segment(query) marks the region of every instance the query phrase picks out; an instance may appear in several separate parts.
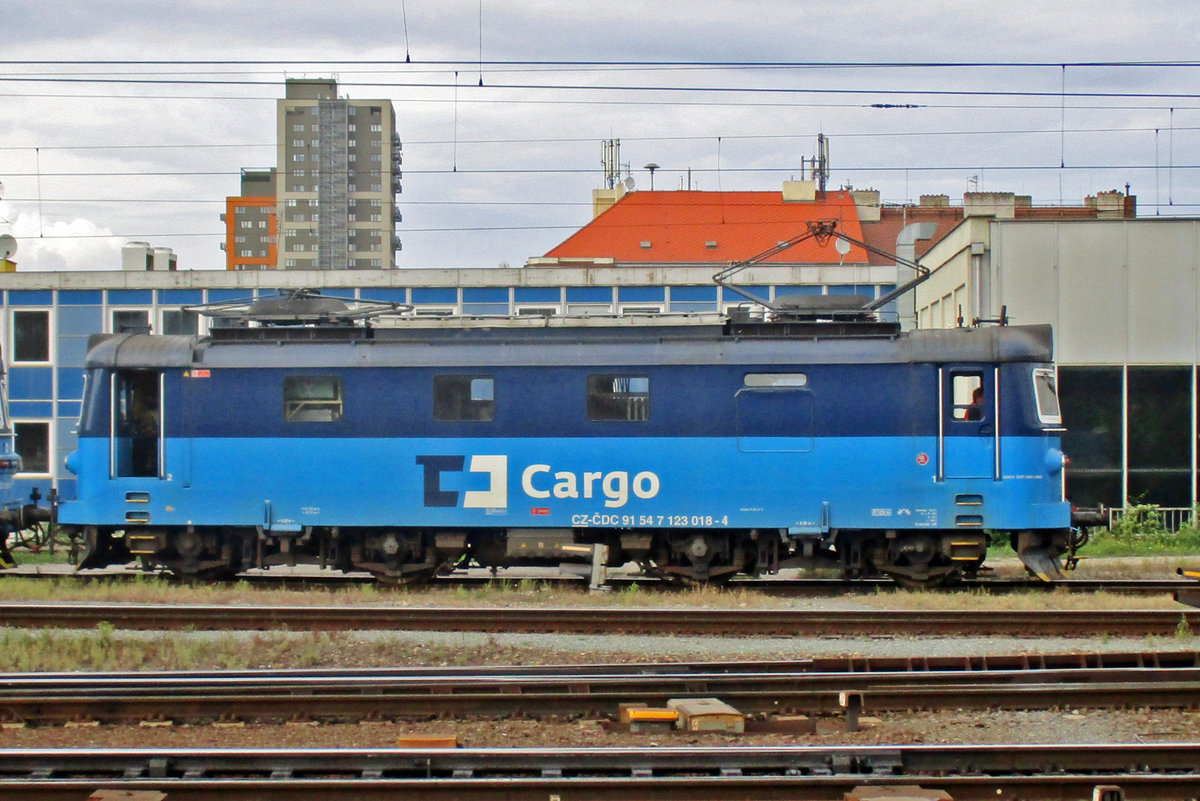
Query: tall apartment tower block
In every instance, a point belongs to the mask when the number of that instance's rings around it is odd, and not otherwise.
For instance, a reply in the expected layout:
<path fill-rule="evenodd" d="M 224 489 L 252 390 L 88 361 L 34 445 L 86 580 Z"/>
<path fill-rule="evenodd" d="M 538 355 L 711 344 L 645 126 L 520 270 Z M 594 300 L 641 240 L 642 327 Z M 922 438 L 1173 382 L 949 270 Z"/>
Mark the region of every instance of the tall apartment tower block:
<path fill-rule="evenodd" d="M 307 270 L 386 269 L 395 268 L 395 253 L 401 245 L 394 231 L 400 217 L 394 198 L 401 190 L 401 144 L 395 128 L 395 111 L 389 100 L 353 100 L 338 96 L 336 80 L 288 79 L 284 98 L 277 102 L 277 163 L 269 205 L 259 193 L 249 197 L 243 180 L 243 197 L 227 200 L 227 268 Z M 254 257 L 236 255 L 251 250 L 244 242 L 233 241 L 243 226 L 260 229 L 265 204 L 271 206 L 270 254 L 256 247 Z"/>
<path fill-rule="evenodd" d="M 226 251 L 226 270 L 258 270 L 275 268 L 278 237 L 276 207 L 276 169 L 243 169 L 241 176 L 241 196 L 226 198 L 226 212 L 220 217 L 226 223 L 226 237 L 221 247 Z"/>

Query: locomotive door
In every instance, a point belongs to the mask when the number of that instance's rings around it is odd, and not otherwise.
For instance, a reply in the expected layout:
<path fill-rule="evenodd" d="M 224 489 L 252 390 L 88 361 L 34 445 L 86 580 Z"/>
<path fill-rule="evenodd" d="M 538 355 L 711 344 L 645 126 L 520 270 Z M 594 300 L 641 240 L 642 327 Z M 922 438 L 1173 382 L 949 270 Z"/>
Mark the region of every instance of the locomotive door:
<path fill-rule="evenodd" d="M 997 475 L 997 431 L 999 406 L 997 396 L 997 378 L 995 370 L 981 365 L 944 366 L 940 374 L 941 419 L 939 425 L 940 471 L 942 478 L 991 478 Z"/>
<path fill-rule="evenodd" d="M 782 383 L 771 384 L 761 381 L 736 392 L 736 432 L 739 451 L 749 453 L 808 452 L 813 449 L 815 406 L 812 392 L 806 389 L 798 389 Z M 771 374 L 754 374 L 746 378 L 752 382 L 760 376 L 777 381 L 782 377 Z"/>
<path fill-rule="evenodd" d="M 147 370 L 123 370 L 114 374 L 112 379 L 111 464 L 112 474 L 116 477 L 159 477 L 163 476 L 162 395 L 162 374 Z"/>

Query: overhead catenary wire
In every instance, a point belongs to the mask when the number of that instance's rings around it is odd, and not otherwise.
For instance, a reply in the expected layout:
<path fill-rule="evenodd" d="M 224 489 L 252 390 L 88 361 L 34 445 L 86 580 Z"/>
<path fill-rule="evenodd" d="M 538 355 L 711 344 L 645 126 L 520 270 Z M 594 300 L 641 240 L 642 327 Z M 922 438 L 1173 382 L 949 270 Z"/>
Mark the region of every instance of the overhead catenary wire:
<path fill-rule="evenodd" d="M 850 164 L 837 167 L 838 173 L 881 172 L 962 172 L 984 170 L 992 172 L 1032 172 L 1065 170 L 1074 171 L 1149 171 L 1155 169 L 1155 164 L 1142 163 L 1080 164 L 1063 167 L 1058 164 L 1000 164 L 984 164 L 972 163 L 897 166 L 881 164 Z M 240 170 L 158 170 L 41 172 L 39 177 L 50 178 L 238 176 Z M 484 175 L 543 175 L 596 174 L 596 169 L 575 167 L 507 168 L 481 168 L 459 169 L 452 165 L 450 169 L 407 169 L 405 175 L 442 175 L 461 174 Z M 709 173 L 770 174 L 794 172 L 798 169 L 795 164 L 783 164 L 778 166 L 740 167 L 722 167 L 662 166 L 657 168 L 660 173 L 689 171 L 693 173 Z M 1200 163 L 1172 165 L 1175 170 L 1200 170 Z M 10 171 L 5 174 L 10 177 L 37 177 L 40 173 Z"/>
<path fill-rule="evenodd" d="M 831 135 L 867 141 L 924 137 L 1040 136 L 1058 133 L 1059 162 L 1051 163 L 1048 142 L 992 164 L 937 163 L 937 152 L 921 154 L 930 161 L 916 166 L 873 166 L 860 157 L 838 162 L 837 173 L 860 182 L 865 174 L 948 174 L 961 171 L 1020 174 L 1065 168 L 1066 136 L 1090 133 L 1149 135 L 1157 129 L 1144 124 L 1067 127 L 1068 111 L 1130 109 L 1170 114 L 1170 134 L 1176 131 L 1174 112 L 1200 109 L 1200 93 L 1188 92 L 1198 61 L 1167 60 L 1050 62 L 890 61 L 612 61 L 484 60 L 482 43 L 482 3 L 477 59 L 412 62 L 406 19 L 404 60 L 0 60 L 0 85 L 31 90 L 2 92 L 0 96 L 35 101 L 41 97 L 124 98 L 137 102 L 203 98 L 219 104 L 278 99 L 278 93 L 253 91 L 254 85 L 282 89 L 282 79 L 269 74 L 282 69 L 338 72 L 338 82 L 349 91 L 385 88 L 381 94 L 406 103 L 453 104 L 454 124 L 451 138 L 405 139 L 407 146 L 453 147 L 450 169 L 405 169 L 413 177 L 454 174 L 501 177 L 517 175 L 591 175 L 596 170 L 572 168 L 575 158 L 542 158 L 537 168 L 504 167 L 471 149 L 468 169 L 459 169 L 459 149 L 492 145 L 592 143 L 598 136 L 461 138 L 458 112 L 483 106 L 610 106 L 870 109 L 906 123 L 928 109 L 977 109 L 1002 114 L 1011 109 L 1040 111 L 1045 128 L 1018 125 L 1007 131 L 994 122 L 985 129 L 955 130 L 848 130 Z M 692 135 L 622 136 L 627 142 L 676 143 L 717 139 L 717 165 L 695 163 L 686 155 L 662 172 L 715 173 L 719 190 L 723 175 L 788 175 L 797 165 L 748 162 L 736 166 L 735 141 L 800 140 L 815 134 L 705 132 Z M 145 167 L 126 171 L 76 170 L 80 160 L 61 159 L 36 174 L 58 189 L 54 200 L 39 195 L 39 203 L 106 202 L 98 199 L 63 199 L 65 180 L 214 177 L 237 176 L 236 169 L 178 170 Z M 183 149 L 275 148 L 275 144 L 199 143 L 115 146 L 38 142 L 43 151 L 78 155 Z M 1160 85 L 1157 92 L 1111 91 L 1121 83 L 1089 84 L 1091 70 L 1138 70 L 1162 67 L 1180 86 Z M 1099 157 L 1069 168 L 1074 172 L 1148 171 L 1133 149 L 1122 156 Z M 405 234 L 476 230 L 539 230 L 518 225 L 403 229 Z M 458 69 L 490 73 L 487 87 L 459 86 Z M 858 86 L 813 86 L 822 69 Z M 74 84 L 88 93 L 41 93 L 39 89 Z M 452 201 L 413 201 L 405 197 L 404 206 L 460 205 Z M 974 86 L 947 85 L 951 72 L 959 73 Z M 132 197 L 110 199 L 113 203 L 172 202 Z M 523 203 L 479 201 L 479 207 L 517 207 Z M 1190 208 L 1189 204 L 1175 204 L 1171 184 L 1164 207 Z M 139 87 L 139 94 L 111 91 L 122 84 Z M 1059 87 L 1046 80 L 1049 69 L 1060 71 Z M 583 207 L 590 204 L 546 202 L 544 206 Z M 870 71 L 870 81 L 858 81 L 855 70 Z M 1076 91 L 1065 92 L 1068 67 Z M 733 86 L 735 75 L 751 87 Z M 454 77 L 452 98 L 447 89 L 451 72 Z M 424 162 L 445 165 L 445 156 Z M 5 143 L 5 154 L 22 149 Z M 1180 171 L 1194 171 L 1195 165 L 1182 164 Z M 1167 143 L 1173 168 L 1173 139 Z M 203 84 L 213 91 L 188 89 Z M 121 179 L 113 187 L 133 185 Z M 589 73 L 590 83 L 576 76 Z"/>
<path fill-rule="evenodd" d="M 1181 100 L 1200 100 L 1200 92 L 1150 92 L 1078 91 L 1066 92 L 1035 90 L 885 88 L 850 88 L 782 86 L 716 86 L 550 83 L 490 83 L 484 89 L 499 90 L 582 92 L 640 92 L 791 95 L 860 95 L 875 96 L 1025 98 L 1043 98 L 1056 100 L 1061 97 L 1080 98 L 1145 99 L 1168 101 Z M 101 78 L 42 77 L 0 75 L 0 83 L 71 83 L 105 85 L 120 84 L 143 85 L 178 85 L 265 86 L 278 84 L 278 80 L 235 80 L 109 77 Z M 346 84 L 367 89 L 436 89 L 449 87 L 450 82 L 398 82 L 354 81 Z"/>
<path fill-rule="evenodd" d="M 986 103 L 953 103 L 924 101 L 918 104 L 897 104 L 858 102 L 827 102 L 742 99 L 726 96 L 716 99 L 626 99 L 620 98 L 590 99 L 574 96 L 564 98 L 544 99 L 525 97 L 486 98 L 482 97 L 461 99 L 461 104 L 511 106 L 601 106 L 624 107 L 652 106 L 657 107 L 776 108 L 822 108 L 867 109 L 982 110 L 1002 113 L 1017 110 L 1047 110 L 1052 107 L 1048 103 L 1032 104 L 993 99 Z M 274 102 L 278 96 L 252 95 L 138 94 L 92 93 L 88 94 L 0 92 L 0 97 L 32 99 L 125 100 L 143 102 L 204 100 L 222 102 Z M 1166 105 L 1124 105 L 1118 104 L 1090 105 L 1077 103 L 1067 106 L 1074 111 L 1131 111 L 1166 110 Z M 425 96 L 414 97 L 392 94 L 390 100 L 407 104 L 443 105 L 454 103 L 452 99 Z M 1192 106 L 1176 103 L 1173 107 L 1177 110 L 1200 110 L 1200 105 Z M 1052 108 L 1059 108 L 1056 101 Z"/>
<path fill-rule="evenodd" d="M 1063 67 L 1200 68 L 1200 60 L 1155 59 L 1141 60 L 1041 61 L 961 60 L 917 60 L 913 61 L 873 60 L 750 61 L 746 60 L 687 60 L 501 59 L 485 61 L 481 58 L 477 61 L 490 67 L 510 66 L 567 67 L 623 67 L 656 68 L 691 67 L 719 69 L 742 68 L 818 69 L 835 68 L 868 69 L 917 68 L 1058 68 Z M 31 65 L 180 66 L 184 65 L 211 66 L 225 65 L 290 67 L 311 66 L 348 66 L 353 65 L 398 66 L 411 63 L 461 67 L 475 62 L 455 59 L 426 59 L 419 62 L 401 62 L 390 59 L 86 59 L 57 58 L 53 59 L 0 59 L 0 65 Z"/>
<path fill-rule="evenodd" d="M 1002 129 L 969 129 L 902 131 L 839 131 L 825 135 L 841 139 L 854 138 L 884 138 L 970 136 L 1051 135 L 1059 132 L 1050 128 L 1022 128 Z M 132 144 L 91 143 L 87 144 L 38 146 L 43 151 L 78 150 L 96 151 L 101 150 L 222 149 L 248 149 L 259 148 L 275 150 L 278 146 L 272 142 L 217 143 L 209 142 L 161 143 L 145 142 Z M 596 137 L 570 137 L 453 138 L 448 140 L 406 138 L 405 143 L 410 146 L 465 145 L 556 144 L 591 143 L 597 141 Z M 781 139 L 808 140 L 818 135 L 816 131 L 792 133 L 721 134 L 722 140 L 739 141 Z M 626 142 L 669 142 L 712 141 L 711 135 L 672 135 L 638 136 L 622 136 Z M 1068 128 L 1068 133 L 1157 133 L 1158 128 L 1146 126 Z M 0 152 L 33 150 L 34 145 L 0 145 Z M 1200 131 L 1200 126 L 1175 126 L 1174 131 Z"/>

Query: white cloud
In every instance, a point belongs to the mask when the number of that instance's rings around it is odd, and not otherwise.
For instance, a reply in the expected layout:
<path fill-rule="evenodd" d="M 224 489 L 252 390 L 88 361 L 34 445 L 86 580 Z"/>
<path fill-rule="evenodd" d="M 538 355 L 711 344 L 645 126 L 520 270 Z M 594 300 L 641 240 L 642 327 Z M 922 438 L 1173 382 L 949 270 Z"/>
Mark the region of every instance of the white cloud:
<path fill-rule="evenodd" d="M 1038 203 L 1080 203 L 1086 193 L 1131 184 L 1143 213 L 1189 213 L 1200 205 L 1200 176 L 1192 177 L 1200 146 L 1200 104 L 1193 99 L 1196 67 L 1057 67 L 1066 61 L 1194 59 L 1200 5 L 1184 2 L 1091 2 L 830 0 L 664 0 L 654 3 L 536 0 L 517 4 L 488 0 L 475 0 L 406 0 L 407 26 L 395 0 L 261 2 L 112 0 L 99 6 L 89 0 L 14 0 L 5 6 L 6 68 L 0 79 L 0 174 L 11 210 L 27 220 L 40 211 L 67 237 L 21 246 L 22 269 L 89 269 L 102 262 L 119 265 L 119 243 L 139 239 L 176 250 L 181 269 L 221 269 L 222 201 L 238 192 L 240 168 L 274 164 L 275 106 L 286 76 L 337 77 L 344 95 L 392 99 L 405 149 L 401 265 L 418 267 L 520 264 L 550 248 L 586 219 L 590 190 L 601 185 L 600 139 L 618 138 L 640 190 L 650 185 L 642 164 L 657 162 L 656 189 L 675 188 L 688 179 L 700 189 L 774 189 L 814 153 L 818 131 L 831 136 L 832 183 L 878 188 L 889 203 L 943 191 L 957 199 L 973 174 L 988 190 L 1030 193 Z M 497 60 L 797 62 L 1042 62 L 1045 67 L 750 69 L 524 69 L 477 63 Z M 17 59 L 62 59 L 133 57 L 224 62 L 211 64 L 21 66 Z M 82 78 L 183 79 L 198 82 L 174 85 L 12 81 L 20 72 L 45 78 L 56 72 Z M 1058 96 L 1060 91 L 1178 93 L 1153 100 Z M 1044 92 L 1045 96 L 917 94 L 977 90 Z M 660 91 L 591 89 L 595 85 L 677 87 Z M 686 86 L 734 88 L 735 92 L 682 91 Z M 445 204 L 455 199 L 491 201 L 491 205 Z M 916 108 L 873 108 L 872 103 L 914 104 Z M 276 58 L 288 64 L 245 64 Z"/>
<path fill-rule="evenodd" d="M 109 229 L 92 221 L 83 219 L 65 220 L 51 220 L 39 219 L 36 214 L 19 213 L 14 217 L 8 216 L 13 213 L 8 203 L 0 203 L 0 218 L 12 221 L 10 225 L 0 225 L 16 239 L 18 249 L 12 260 L 16 262 L 18 271 L 89 270 L 117 270 L 121 268 L 121 248 L 124 242 Z"/>

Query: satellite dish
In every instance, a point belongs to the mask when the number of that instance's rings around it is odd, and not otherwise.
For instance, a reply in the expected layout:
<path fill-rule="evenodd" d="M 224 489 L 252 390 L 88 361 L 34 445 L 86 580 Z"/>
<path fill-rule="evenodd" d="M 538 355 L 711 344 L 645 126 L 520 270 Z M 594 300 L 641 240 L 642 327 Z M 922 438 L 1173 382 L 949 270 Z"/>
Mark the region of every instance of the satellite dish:
<path fill-rule="evenodd" d="M 635 179 L 631 176 L 629 176 L 624 179 L 623 184 L 627 191 L 633 191 L 635 187 Z"/>
<path fill-rule="evenodd" d="M 847 241 L 838 237 L 835 242 L 835 249 L 840 255 L 845 256 L 851 251 L 851 244 Z"/>
<path fill-rule="evenodd" d="M 13 236 L 6 234 L 0 236 L 0 258 L 9 258 L 17 252 L 17 242 Z"/>

